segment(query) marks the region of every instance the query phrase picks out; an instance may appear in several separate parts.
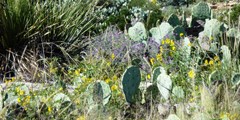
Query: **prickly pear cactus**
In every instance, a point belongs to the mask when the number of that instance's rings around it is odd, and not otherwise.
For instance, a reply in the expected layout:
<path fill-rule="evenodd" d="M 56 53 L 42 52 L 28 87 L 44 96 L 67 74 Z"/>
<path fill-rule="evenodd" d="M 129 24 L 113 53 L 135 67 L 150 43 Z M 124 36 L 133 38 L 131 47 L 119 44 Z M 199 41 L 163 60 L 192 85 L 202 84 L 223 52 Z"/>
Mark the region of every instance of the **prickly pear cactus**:
<path fill-rule="evenodd" d="M 173 96 L 177 97 L 178 98 L 183 99 L 184 97 L 184 92 L 182 88 L 183 87 L 177 86 L 175 86 L 172 91 Z"/>
<path fill-rule="evenodd" d="M 236 73 L 232 76 L 231 81 L 233 85 L 233 88 L 236 88 L 240 83 L 240 73 Z"/>
<path fill-rule="evenodd" d="M 157 81 L 157 86 L 160 92 L 160 93 L 165 100 L 169 100 L 168 99 L 170 95 L 170 93 L 172 86 L 172 79 L 171 81 L 170 76 L 168 76 L 165 70 L 163 70 L 165 69 L 161 67 L 160 72 L 162 73 L 158 76 Z"/>
<path fill-rule="evenodd" d="M 173 33 L 175 38 L 175 40 L 180 40 L 181 36 L 179 35 L 181 34 L 185 35 L 186 33 L 184 28 L 178 25 L 179 26 L 177 26 L 173 29 Z"/>
<path fill-rule="evenodd" d="M 148 86 L 144 95 L 145 96 L 145 100 L 150 100 L 148 101 L 152 100 L 156 100 L 160 95 L 159 96 L 159 92 L 158 88 L 156 84 L 153 84 L 149 86 L 149 88 Z"/>
<path fill-rule="evenodd" d="M 171 14 L 168 18 L 167 22 L 173 27 L 176 27 L 177 25 L 181 25 L 181 23 L 177 15 L 173 14 Z"/>
<path fill-rule="evenodd" d="M 62 107 L 60 106 L 67 102 L 71 103 L 69 102 L 71 102 L 70 98 L 65 94 L 63 93 L 60 93 L 56 94 L 53 98 L 52 102 L 53 102 L 52 106 L 55 108 L 57 109 L 55 110 L 58 110 Z"/>
<path fill-rule="evenodd" d="M 156 83 L 158 77 L 161 73 L 160 68 L 161 70 L 161 67 L 157 67 L 153 70 L 152 75 L 152 79 L 153 83 Z"/>
<path fill-rule="evenodd" d="M 96 106 L 99 105 L 103 105 L 103 106 L 107 104 L 108 103 L 111 96 L 111 90 L 109 86 L 106 82 L 102 81 L 97 81 L 93 83 L 88 85 L 86 92 L 87 96 L 88 96 L 87 101 L 88 99 L 88 104 L 90 108 L 91 109 Z"/>
<path fill-rule="evenodd" d="M 159 44 L 161 44 L 161 40 L 165 38 L 166 37 L 170 38 L 170 40 L 172 36 L 173 38 L 173 32 L 172 34 L 173 30 L 173 27 L 167 22 L 163 22 L 159 25 L 161 26 L 155 27 L 150 29 L 150 32 L 155 41 Z"/>
<path fill-rule="evenodd" d="M 224 45 L 222 46 L 221 47 L 221 52 L 223 53 L 223 57 L 222 62 L 225 67 L 230 66 L 231 66 L 231 53 L 228 47 L 229 46 Z"/>
<path fill-rule="evenodd" d="M 196 20 L 201 20 L 210 19 L 211 17 L 211 9 L 209 5 L 207 3 L 203 2 L 200 2 L 192 8 L 192 17 L 198 19 Z"/>
<path fill-rule="evenodd" d="M 144 24 L 140 22 L 137 22 L 135 25 L 129 28 L 128 33 L 129 37 L 134 41 L 141 41 L 146 40 L 147 36 L 147 34 Z"/>
<path fill-rule="evenodd" d="M 224 24 L 219 21 L 216 19 L 210 19 L 212 20 L 207 19 L 205 24 L 204 27 L 204 31 L 203 31 L 205 35 L 206 35 L 210 38 L 213 39 L 217 39 L 221 34 L 224 30 Z"/>
<path fill-rule="evenodd" d="M 131 66 L 127 68 L 124 73 L 122 79 L 123 92 L 124 92 L 126 100 L 129 103 L 133 103 L 135 102 L 134 97 L 135 93 L 136 95 L 140 84 L 141 78 L 140 69 L 138 67 L 134 66 Z"/>

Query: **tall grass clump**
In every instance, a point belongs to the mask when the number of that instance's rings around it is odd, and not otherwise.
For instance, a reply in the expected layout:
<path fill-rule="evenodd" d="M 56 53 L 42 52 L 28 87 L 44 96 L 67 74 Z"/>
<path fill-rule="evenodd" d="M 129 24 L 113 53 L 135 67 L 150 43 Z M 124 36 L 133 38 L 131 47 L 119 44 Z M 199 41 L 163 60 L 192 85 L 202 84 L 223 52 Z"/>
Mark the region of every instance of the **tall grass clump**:
<path fill-rule="evenodd" d="M 62 1 L 61 0 L 55 1 L 48 0 L 42 1 L 20 0 L 1 0 L 0 18 L 1 18 L 0 22 L 1 40 L 0 44 L 1 60 L 3 64 L 9 63 L 4 68 L 5 74 L 10 71 L 22 71 L 26 72 L 35 71 L 30 69 L 34 69 L 45 68 L 45 64 L 43 63 L 47 57 L 52 57 L 56 56 L 60 59 L 69 62 L 72 60 L 70 56 L 76 55 L 80 54 L 83 49 L 87 46 L 89 40 L 84 37 L 90 34 L 90 29 L 95 25 L 96 21 L 95 11 L 96 9 L 97 0 L 89 1 L 76 0 Z M 19 68 L 20 70 L 15 70 Z"/>

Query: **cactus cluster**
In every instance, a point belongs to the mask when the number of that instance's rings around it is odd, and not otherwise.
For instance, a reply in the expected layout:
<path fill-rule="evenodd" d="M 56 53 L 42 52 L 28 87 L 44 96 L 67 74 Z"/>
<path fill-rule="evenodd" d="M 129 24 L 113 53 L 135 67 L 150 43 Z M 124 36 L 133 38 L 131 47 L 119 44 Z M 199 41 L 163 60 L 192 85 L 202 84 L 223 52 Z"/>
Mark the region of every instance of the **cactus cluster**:
<path fill-rule="evenodd" d="M 153 74 L 152 81 L 151 85 L 147 86 L 147 88 L 144 88 L 145 93 L 150 93 L 155 96 L 152 97 L 156 98 L 157 94 L 160 95 L 163 99 L 167 100 L 169 99 L 172 88 L 172 81 L 170 77 L 171 76 L 168 76 L 164 68 L 162 67 L 158 67 L 154 69 Z M 122 79 L 123 90 L 125 95 L 126 101 L 131 104 L 132 104 L 136 102 L 135 96 L 138 92 L 139 90 L 139 86 L 141 81 L 141 77 L 140 70 L 137 66 L 131 66 L 127 68 L 124 73 Z M 179 97 L 182 98 L 184 93 L 182 92 L 184 91 L 179 88 L 175 88 L 174 92 L 178 92 L 180 91 L 182 93 L 176 94 L 178 98 Z M 145 96 L 150 96 L 147 94 L 145 94 Z M 159 93 L 160 91 L 160 94 Z"/>

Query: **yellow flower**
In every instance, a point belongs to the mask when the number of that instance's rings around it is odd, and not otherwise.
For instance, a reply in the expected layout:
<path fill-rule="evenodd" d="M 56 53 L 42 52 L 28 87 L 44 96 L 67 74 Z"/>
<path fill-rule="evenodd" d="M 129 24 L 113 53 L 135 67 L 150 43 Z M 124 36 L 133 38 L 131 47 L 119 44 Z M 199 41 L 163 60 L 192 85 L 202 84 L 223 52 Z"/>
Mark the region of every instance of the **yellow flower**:
<path fill-rule="evenodd" d="M 113 59 L 115 58 L 115 54 L 113 52 L 111 55 L 112 60 Z"/>
<path fill-rule="evenodd" d="M 162 39 L 161 44 L 164 45 L 165 43 L 164 39 L 163 41 Z"/>
<path fill-rule="evenodd" d="M 157 0 L 151 0 L 152 3 L 155 4 L 157 3 Z"/>
<path fill-rule="evenodd" d="M 111 79 L 110 81 L 110 78 L 107 78 L 105 81 L 107 84 L 110 83 Z"/>
<path fill-rule="evenodd" d="M 107 62 L 107 66 L 110 66 L 111 64 L 111 62 Z"/>
<path fill-rule="evenodd" d="M 171 50 L 175 51 L 176 49 L 176 47 L 174 46 L 170 48 L 172 49 Z"/>
<path fill-rule="evenodd" d="M 191 42 L 189 42 L 188 45 L 190 48 L 192 46 Z"/>
<path fill-rule="evenodd" d="M 19 95 L 24 95 L 25 90 L 24 92 L 24 90 L 20 90 Z"/>
<path fill-rule="evenodd" d="M 166 44 L 170 44 L 171 40 L 170 39 L 166 39 L 165 43 L 166 41 Z"/>
<path fill-rule="evenodd" d="M 159 52 L 156 56 L 156 57 L 158 61 L 162 61 L 162 54 L 160 53 Z"/>
<path fill-rule="evenodd" d="M 118 86 L 117 85 L 113 85 L 112 87 L 111 85 L 111 90 L 114 91 L 118 89 Z"/>
<path fill-rule="evenodd" d="M 207 59 L 206 61 L 205 59 L 204 64 L 206 66 L 209 64 Z"/>
<path fill-rule="evenodd" d="M 15 81 L 16 79 L 16 77 L 12 77 L 12 81 Z"/>
<path fill-rule="evenodd" d="M 151 58 L 150 60 L 150 64 L 153 65 L 154 63 L 154 58 Z"/>
<path fill-rule="evenodd" d="M 20 91 L 20 87 L 16 87 L 16 92 L 19 93 Z"/>
<path fill-rule="evenodd" d="M 209 62 L 209 65 L 213 65 L 214 63 L 213 59 L 212 61 L 211 59 Z"/>
<path fill-rule="evenodd" d="M 50 73 L 56 73 L 57 72 L 57 68 L 52 68 L 51 66 L 50 71 Z"/>
<path fill-rule="evenodd" d="M 83 115 L 81 116 L 80 116 L 76 119 L 79 120 L 86 120 L 85 116 Z"/>
<path fill-rule="evenodd" d="M 60 86 L 59 91 L 62 91 L 64 89 L 61 87 Z"/>
<path fill-rule="evenodd" d="M 80 75 L 80 70 L 75 70 L 75 72 L 74 72 L 76 76 Z"/>
<path fill-rule="evenodd" d="M 31 98 L 32 97 L 28 95 L 26 98 L 27 101 L 30 101 Z"/>
<path fill-rule="evenodd" d="M 194 96 L 193 98 L 192 96 L 189 100 L 190 102 L 194 102 L 195 100 Z"/>
<path fill-rule="evenodd" d="M 170 46 L 172 46 L 172 48 L 175 44 L 173 40 L 170 41 Z"/>
<path fill-rule="evenodd" d="M 49 105 L 48 110 L 49 113 L 50 111 L 51 113 L 52 109 Z"/>
<path fill-rule="evenodd" d="M 113 81 L 116 81 L 118 78 L 115 74 L 112 78 Z"/>
<path fill-rule="evenodd" d="M 147 76 L 147 79 L 151 79 L 151 75 L 149 73 Z"/>
<path fill-rule="evenodd" d="M 160 46 L 160 53 L 163 53 L 163 48 L 164 47 Z"/>
<path fill-rule="evenodd" d="M 183 37 L 184 35 L 184 33 L 180 33 L 180 37 Z"/>
<path fill-rule="evenodd" d="M 214 60 L 217 61 L 219 60 L 219 57 L 218 56 L 214 56 Z"/>
<path fill-rule="evenodd" d="M 21 103 L 21 99 L 19 98 L 17 98 L 17 102 L 20 103 Z"/>
<path fill-rule="evenodd" d="M 195 73 L 193 69 L 191 69 L 188 73 L 188 77 L 192 79 L 194 79 L 196 74 Z"/>

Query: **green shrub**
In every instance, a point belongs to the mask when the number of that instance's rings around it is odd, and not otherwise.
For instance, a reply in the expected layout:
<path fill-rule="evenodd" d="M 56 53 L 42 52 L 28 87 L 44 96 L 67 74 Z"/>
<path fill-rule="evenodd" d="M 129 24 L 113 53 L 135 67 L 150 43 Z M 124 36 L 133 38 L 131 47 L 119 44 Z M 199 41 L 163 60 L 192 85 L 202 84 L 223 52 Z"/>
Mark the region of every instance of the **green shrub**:
<path fill-rule="evenodd" d="M 240 12 L 240 5 L 235 5 L 232 9 L 231 13 L 230 11 L 230 16 L 231 22 L 237 22 L 239 18 Z"/>

